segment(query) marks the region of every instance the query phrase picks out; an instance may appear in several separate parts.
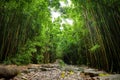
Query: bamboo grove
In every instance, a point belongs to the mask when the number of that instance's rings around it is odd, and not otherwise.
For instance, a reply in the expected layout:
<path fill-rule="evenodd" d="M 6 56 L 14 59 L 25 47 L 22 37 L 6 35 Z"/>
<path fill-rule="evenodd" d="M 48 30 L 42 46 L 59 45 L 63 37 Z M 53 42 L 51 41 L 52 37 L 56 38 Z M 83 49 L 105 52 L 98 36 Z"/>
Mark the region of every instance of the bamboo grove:
<path fill-rule="evenodd" d="M 88 59 L 88 61 L 87 61 L 90 65 L 91 66 L 95 67 L 109 71 L 120 71 L 119 66 L 120 68 L 120 62 L 119 64 L 120 58 L 120 54 L 119 56 L 120 50 L 120 42 L 119 38 L 120 34 L 119 32 L 120 28 L 120 21 L 119 23 L 120 17 L 120 5 L 119 1 L 115 0 L 117 1 L 112 0 L 110 1 L 105 0 L 97 1 L 88 0 L 86 5 L 83 5 L 83 10 L 85 14 L 84 15 L 86 26 L 89 30 L 89 38 L 88 35 L 85 44 L 88 43 L 86 50 L 88 48 L 90 53 L 86 53 L 86 55 Z"/>
<path fill-rule="evenodd" d="M 0 61 L 1 63 L 10 64 L 16 64 L 21 65 L 19 64 L 40 63 L 46 63 L 53 62 L 58 58 L 63 59 L 66 63 L 71 64 L 83 65 L 82 64 L 92 67 L 105 70 L 109 72 L 115 72 L 120 73 L 120 62 L 119 64 L 120 58 L 120 38 L 119 40 L 120 34 L 120 1 L 118 0 L 71 0 L 72 4 L 70 7 L 62 7 L 60 6 L 60 2 L 59 0 L 53 1 L 55 0 L 0 0 L 0 55 Z M 59 11 L 61 15 L 60 17 L 56 18 L 54 22 L 52 22 L 51 17 L 51 9 L 55 9 L 55 11 Z M 73 24 L 72 25 L 68 24 L 62 24 L 61 26 L 62 20 L 68 19 L 68 18 L 73 20 Z M 69 0 L 60 0 L 66 2 L 66 5 L 67 4 Z"/>

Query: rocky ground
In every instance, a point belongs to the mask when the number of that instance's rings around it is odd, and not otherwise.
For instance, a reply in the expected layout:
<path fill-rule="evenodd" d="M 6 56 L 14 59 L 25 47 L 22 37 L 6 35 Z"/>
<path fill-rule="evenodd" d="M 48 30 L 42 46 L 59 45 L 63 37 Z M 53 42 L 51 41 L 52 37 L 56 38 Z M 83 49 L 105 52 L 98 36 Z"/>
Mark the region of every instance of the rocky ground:
<path fill-rule="evenodd" d="M 120 80 L 120 74 L 109 74 L 103 71 L 99 71 L 95 69 L 89 68 L 85 66 L 77 66 L 69 65 L 61 66 L 58 64 L 43 64 L 39 65 L 33 64 L 31 64 L 27 66 L 16 66 L 21 72 L 15 77 L 13 77 L 15 78 L 10 80 Z M 0 80 L 4 80 L 2 79 L 0 79 Z"/>

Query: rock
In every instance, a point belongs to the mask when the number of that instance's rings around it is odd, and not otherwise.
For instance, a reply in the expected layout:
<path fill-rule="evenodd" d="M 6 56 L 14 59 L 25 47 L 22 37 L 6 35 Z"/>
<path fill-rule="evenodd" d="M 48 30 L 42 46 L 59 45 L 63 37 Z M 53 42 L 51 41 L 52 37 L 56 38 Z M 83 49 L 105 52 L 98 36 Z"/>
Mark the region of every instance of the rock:
<path fill-rule="evenodd" d="M 43 71 L 47 71 L 47 68 L 41 67 L 40 69 Z"/>
<path fill-rule="evenodd" d="M 89 73 L 85 73 L 86 77 L 87 75 L 91 77 L 95 77 L 99 75 L 96 73 L 97 74 L 93 73 L 87 72 Z"/>
<path fill-rule="evenodd" d="M 24 73 L 27 74 L 31 72 L 28 70 L 25 70 L 21 71 L 21 73 Z"/>
<path fill-rule="evenodd" d="M 9 69 L 9 68 L 4 66 L 0 66 L 0 78 L 5 78 L 7 80 L 11 79 L 18 75 L 19 72 L 20 74 L 19 70 L 18 70 L 14 68 L 12 69 L 13 68 Z"/>
<path fill-rule="evenodd" d="M 61 68 L 61 70 L 67 71 L 71 71 L 75 72 L 78 71 L 79 68 L 74 67 L 76 66 L 67 65 Z"/>
<path fill-rule="evenodd" d="M 78 71 L 84 72 L 84 68 L 80 68 L 82 67 L 78 68 Z"/>

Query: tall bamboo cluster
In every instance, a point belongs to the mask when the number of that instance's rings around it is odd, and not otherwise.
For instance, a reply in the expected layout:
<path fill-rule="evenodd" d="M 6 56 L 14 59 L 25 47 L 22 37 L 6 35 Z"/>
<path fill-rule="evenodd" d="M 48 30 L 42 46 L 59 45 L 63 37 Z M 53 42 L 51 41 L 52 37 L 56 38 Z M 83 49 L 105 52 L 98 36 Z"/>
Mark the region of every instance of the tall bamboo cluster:
<path fill-rule="evenodd" d="M 82 15 L 81 17 L 83 17 L 84 21 L 84 27 L 87 28 L 88 32 L 88 33 L 84 38 L 83 45 L 79 45 L 81 46 L 85 49 L 84 50 L 80 50 L 82 51 L 78 54 L 82 54 L 82 61 L 87 61 L 83 63 L 86 64 L 92 67 L 98 68 L 99 69 L 103 69 L 109 72 L 120 72 L 120 38 L 119 39 L 120 35 L 120 1 L 118 0 L 83 0 L 75 0 L 77 1 L 72 0 L 75 5 L 76 11 L 79 12 L 77 16 Z M 79 21 L 79 18 L 78 19 Z M 79 25 L 79 22 L 78 23 Z M 80 29 L 81 31 L 81 28 Z"/>
<path fill-rule="evenodd" d="M 28 6 L 27 4 L 31 2 L 20 1 L 10 0 L 12 1 L 7 0 L 9 1 L 5 0 L 7 1 L 0 1 L 0 60 L 1 62 L 10 57 L 15 56 L 15 55 L 26 42 L 28 38 L 30 39 L 34 34 L 34 32 L 32 30 L 32 16 L 30 16 L 30 13 L 25 13 L 26 5 Z"/>
<path fill-rule="evenodd" d="M 108 2 L 107 0 L 95 1 L 94 0 L 90 2 L 90 0 L 88 0 L 86 6 L 84 6 L 84 15 L 86 22 L 86 27 L 87 27 L 89 31 L 89 35 L 86 41 L 89 42 L 89 46 L 87 46 L 87 48 L 89 52 L 86 56 L 90 65 L 90 66 L 100 68 L 98 69 L 103 69 L 107 71 L 114 72 L 112 71 L 119 72 L 120 70 L 120 52 L 120 38 L 119 40 L 120 34 L 120 3 L 119 5 L 118 1 L 112 1 Z M 98 44 L 98 48 L 97 46 Z"/>
<path fill-rule="evenodd" d="M 49 3 L 48 5 L 49 1 L 47 0 L 10 0 L 0 0 L 0 62 L 7 61 L 5 62 L 16 63 L 21 63 L 21 64 L 33 62 L 34 63 L 44 62 L 43 57 L 42 53 L 43 54 L 45 53 L 44 57 L 49 57 L 47 51 L 49 50 L 44 49 L 42 52 L 41 47 L 43 50 L 44 46 L 46 49 L 47 42 L 49 39 L 50 38 L 46 36 L 47 34 L 47 33 L 42 33 L 45 31 L 46 32 L 48 31 L 46 28 L 47 28 L 51 25 L 50 14 L 48 7 Z"/>

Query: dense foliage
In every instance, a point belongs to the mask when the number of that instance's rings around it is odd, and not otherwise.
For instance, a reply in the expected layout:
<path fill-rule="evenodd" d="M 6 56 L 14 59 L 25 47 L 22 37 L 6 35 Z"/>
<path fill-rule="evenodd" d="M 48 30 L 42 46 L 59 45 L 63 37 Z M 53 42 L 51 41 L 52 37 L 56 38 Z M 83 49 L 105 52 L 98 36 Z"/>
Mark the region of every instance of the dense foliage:
<path fill-rule="evenodd" d="M 120 62 L 119 64 L 120 58 L 120 42 L 119 38 L 120 34 L 120 1 L 118 0 L 99 0 L 101 1 L 93 0 L 60 0 L 53 1 L 55 0 L 0 0 L 0 55 L 0 61 L 5 63 L 6 64 L 16 64 L 21 65 L 19 64 L 40 63 L 46 63 L 53 62 L 58 58 L 63 59 L 66 63 L 71 64 L 75 64 L 79 65 L 83 64 L 100 69 L 103 69 L 110 72 L 119 72 Z M 57 12 L 61 15 L 60 16 L 53 19 L 52 14 L 52 12 Z M 66 4 L 66 6 L 62 6 L 61 2 L 62 3 Z"/>

